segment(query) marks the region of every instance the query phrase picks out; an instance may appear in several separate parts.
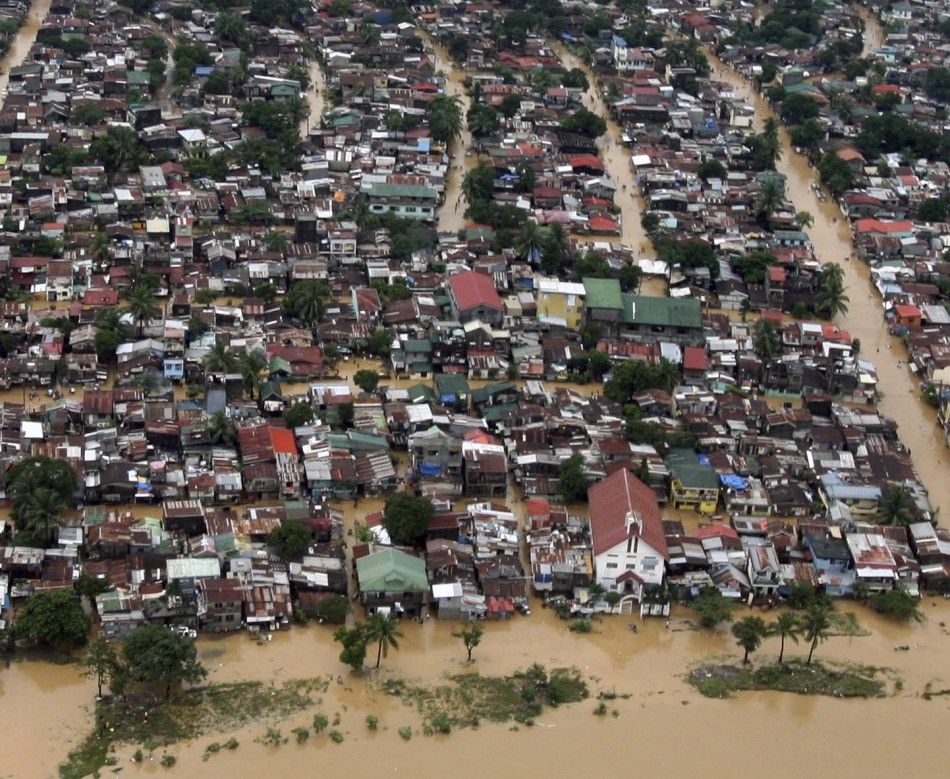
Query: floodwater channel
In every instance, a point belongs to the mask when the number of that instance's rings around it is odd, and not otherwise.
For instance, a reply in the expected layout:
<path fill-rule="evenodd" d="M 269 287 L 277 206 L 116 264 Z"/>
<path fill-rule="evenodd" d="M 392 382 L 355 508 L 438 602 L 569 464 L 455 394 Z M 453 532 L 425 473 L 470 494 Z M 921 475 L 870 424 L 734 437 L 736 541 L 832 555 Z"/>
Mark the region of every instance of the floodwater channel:
<path fill-rule="evenodd" d="M 17 67 L 24 62 L 50 9 L 53 0 L 33 0 L 26 18 L 15 36 L 11 39 L 9 48 L 0 62 L 0 94 L 4 93 L 8 86 L 11 68 Z"/>
<path fill-rule="evenodd" d="M 900 439 L 911 451 L 914 464 L 935 508 L 950 506 L 950 483 L 947 478 L 948 464 L 942 461 L 950 456 L 934 409 L 922 400 L 916 378 L 907 367 L 907 353 L 900 339 L 891 335 L 884 319 L 883 302 L 872 283 L 868 266 L 856 256 L 849 222 L 827 190 L 816 191 L 812 186 L 818 179 L 817 172 L 805 157 L 794 150 L 786 128 L 780 127 L 781 156 L 775 168 L 786 177 L 786 193 L 797 211 L 808 211 L 814 216 L 814 225 L 806 230 L 821 262 L 837 262 L 843 270 L 850 307 L 845 315 L 836 317 L 836 324 L 860 341 L 862 357 L 874 363 L 877 371 L 881 396 L 877 404 L 878 411 L 898 422 Z M 776 115 L 768 102 L 755 90 L 754 85 L 720 60 L 714 53 L 707 51 L 716 78 L 732 85 L 734 92 L 754 107 L 756 128 L 760 130 L 765 120 Z M 880 28 L 870 14 L 866 19 L 868 37 L 880 41 Z"/>

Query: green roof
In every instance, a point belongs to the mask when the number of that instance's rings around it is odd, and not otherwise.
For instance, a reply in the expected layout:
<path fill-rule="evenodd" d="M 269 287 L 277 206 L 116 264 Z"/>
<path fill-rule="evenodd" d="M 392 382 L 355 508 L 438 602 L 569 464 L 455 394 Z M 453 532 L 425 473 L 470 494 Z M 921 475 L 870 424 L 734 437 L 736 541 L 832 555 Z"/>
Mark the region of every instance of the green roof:
<path fill-rule="evenodd" d="M 631 324 L 667 327 L 688 328 L 702 328 L 701 307 L 699 301 L 693 298 L 675 299 L 676 298 L 642 296 L 623 294 L 624 321 Z"/>
<path fill-rule="evenodd" d="M 146 71 L 127 71 L 126 76 L 127 84 L 131 86 L 146 86 L 150 84 L 150 74 Z"/>
<path fill-rule="evenodd" d="M 673 477 L 682 483 L 685 488 L 706 489 L 719 489 L 719 477 L 713 468 L 701 464 L 693 450 L 680 448 L 671 450 L 664 459 Z"/>
<path fill-rule="evenodd" d="M 427 339 L 408 339 L 401 342 L 403 350 L 408 353 L 421 354 L 430 354 L 432 351 L 432 343 Z"/>
<path fill-rule="evenodd" d="M 384 549 L 357 560 L 357 575 L 361 592 L 370 593 L 426 592 L 428 588 L 425 564 L 422 560 L 395 549 Z"/>
<path fill-rule="evenodd" d="M 410 400 L 415 400 L 421 398 L 428 400 L 435 400 L 435 394 L 431 387 L 420 383 L 408 388 L 407 393 Z"/>
<path fill-rule="evenodd" d="M 583 283 L 585 290 L 585 302 L 587 308 L 595 308 L 620 310 L 623 306 L 620 283 L 615 279 L 584 278 Z"/>
<path fill-rule="evenodd" d="M 508 391 L 516 388 L 516 385 L 510 381 L 505 381 L 486 385 L 473 391 L 472 396 L 474 402 L 479 403 L 488 401 L 493 395 Z"/>
<path fill-rule="evenodd" d="M 460 396 L 467 396 L 470 392 L 470 387 L 465 374 L 436 374 L 434 377 L 435 386 L 439 394 L 454 394 Z"/>
<path fill-rule="evenodd" d="M 438 193 L 434 187 L 422 184 L 418 185 L 414 184 L 397 184 L 382 182 L 375 182 L 365 187 L 364 192 L 370 196 L 383 197 L 399 197 L 422 198 L 434 200 L 438 200 Z"/>

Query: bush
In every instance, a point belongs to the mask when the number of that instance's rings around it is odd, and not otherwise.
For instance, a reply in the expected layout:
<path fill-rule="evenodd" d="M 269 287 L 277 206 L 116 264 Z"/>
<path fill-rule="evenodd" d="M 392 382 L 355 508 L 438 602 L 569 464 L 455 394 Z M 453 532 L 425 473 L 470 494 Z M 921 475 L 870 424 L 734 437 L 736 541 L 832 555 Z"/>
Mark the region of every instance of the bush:
<path fill-rule="evenodd" d="M 291 731 L 295 736 L 296 740 L 298 744 L 303 744 L 309 739 L 310 735 L 310 730 L 305 727 L 297 727 Z"/>
<path fill-rule="evenodd" d="M 335 743 L 341 743 L 344 741 L 344 737 L 342 733 L 337 730 L 333 730 L 328 734 L 330 739 Z"/>
<path fill-rule="evenodd" d="M 319 734 L 325 730 L 329 725 L 329 720 L 326 715 L 319 713 L 314 716 L 312 725 L 314 731 Z"/>
<path fill-rule="evenodd" d="M 592 632 L 592 621 L 589 619 L 574 619 L 569 626 L 569 631 L 577 633 L 588 633 Z"/>
<path fill-rule="evenodd" d="M 160 760 L 160 764 L 165 768 L 169 768 L 173 767 L 177 763 L 176 758 L 172 755 L 168 754 L 164 754 Z"/>
<path fill-rule="evenodd" d="M 365 721 L 367 728 L 371 731 L 375 731 L 378 729 L 379 721 L 377 717 L 373 715 L 366 715 Z"/>
<path fill-rule="evenodd" d="M 692 604 L 699 617 L 701 625 L 706 628 L 712 628 L 720 623 L 731 619 L 733 604 L 723 596 L 717 587 L 704 587 Z"/>
<path fill-rule="evenodd" d="M 875 612 L 903 621 L 920 620 L 919 599 L 901 588 L 875 594 L 870 600 L 870 604 Z"/>
<path fill-rule="evenodd" d="M 452 728 L 451 721 L 448 715 L 441 713 L 434 716 L 431 721 L 431 726 L 435 733 L 449 734 Z"/>
<path fill-rule="evenodd" d="M 398 732 L 401 738 L 406 741 L 410 740 L 412 737 L 412 731 L 411 727 L 406 726 L 399 728 Z"/>

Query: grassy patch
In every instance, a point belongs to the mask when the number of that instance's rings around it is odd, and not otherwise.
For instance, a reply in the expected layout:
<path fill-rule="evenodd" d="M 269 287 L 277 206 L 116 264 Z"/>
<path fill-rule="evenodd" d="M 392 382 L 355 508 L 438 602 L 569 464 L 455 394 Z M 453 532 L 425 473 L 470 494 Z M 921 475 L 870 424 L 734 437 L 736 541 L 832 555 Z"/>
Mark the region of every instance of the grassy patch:
<path fill-rule="evenodd" d="M 476 672 L 451 676 L 445 684 L 433 687 L 413 686 L 402 680 L 388 679 L 384 686 L 387 693 L 401 699 L 404 703 L 417 709 L 423 718 L 425 733 L 449 733 L 453 728 L 478 727 L 482 719 L 496 723 L 506 723 L 512 721 L 530 725 L 545 707 L 578 702 L 589 696 L 587 685 L 576 669 L 558 668 L 548 673 L 542 666 L 534 665 L 526 671 L 503 677 L 483 676 Z"/>
<path fill-rule="evenodd" d="M 807 665 L 797 659 L 782 665 L 774 664 L 757 667 L 750 666 L 744 667 L 726 664 L 701 666 L 694 669 L 687 675 L 687 681 L 706 697 L 727 698 L 734 692 L 746 690 L 769 690 L 808 695 L 822 695 L 843 698 L 861 697 L 867 698 L 884 696 L 885 683 L 876 677 L 885 669 L 868 666 L 852 665 L 832 666 L 817 662 Z"/>
<path fill-rule="evenodd" d="M 211 685 L 186 690 L 168 702 L 152 697 L 137 697 L 122 701 L 98 703 L 96 710 L 96 723 L 93 730 L 58 769 L 62 779 L 78 779 L 93 773 L 105 764 L 110 750 L 116 744 L 145 744 L 149 750 L 208 733 L 235 729 L 256 720 L 284 717 L 312 705 L 316 694 L 325 692 L 329 684 L 325 678 L 290 680 L 279 685 L 250 682 Z"/>

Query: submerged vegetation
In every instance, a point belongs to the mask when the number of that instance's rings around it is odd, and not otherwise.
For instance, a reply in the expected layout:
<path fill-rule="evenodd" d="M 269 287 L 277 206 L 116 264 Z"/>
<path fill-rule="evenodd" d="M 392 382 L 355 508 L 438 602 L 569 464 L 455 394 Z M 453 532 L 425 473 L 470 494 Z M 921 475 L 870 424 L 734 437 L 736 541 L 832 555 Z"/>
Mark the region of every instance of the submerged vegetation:
<path fill-rule="evenodd" d="M 842 698 L 862 698 L 883 697 L 885 693 L 885 682 L 878 678 L 885 669 L 871 666 L 855 665 L 841 665 L 815 662 L 808 664 L 800 660 L 794 660 L 779 664 L 764 665 L 756 668 L 724 664 L 699 666 L 688 673 L 686 680 L 704 696 L 714 698 L 727 698 L 737 691 L 765 690 L 794 693 L 804 695 L 818 695 Z"/>
<path fill-rule="evenodd" d="M 552 707 L 582 701 L 590 695 L 587 685 L 576 668 L 558 668 L 548 672 L 542 665 L 534 664 L 525 671 L 506 676 L 483 676 L 477 673 L 460 674 L 449 677 L 446 684 L 433 687 L 414 686 L 402 680 L 390 679 L 385 682 L 384 689 L 389 694 L 416 708 L 423 718 L 423 730 L 426 734 L 451 732 L 454 728 L 478 727 L 482 719 L 495 723 L 515 722 L 530 726 L 547 706 Z"/>
<path fill-rule="evenodd" d="M 148 751 L 207 733 L 235 729 L 255 720 L 283 717 L 306 708 L 315 702 L 314 695 L 325 692 L 329 684 L 325 678 L 291 680 L 278 685 L 253 682 L 208 685 L 187 690 L 166 702 L 153 697 L 101 702 L 96 707 L 94 729 L 78 747 L 71 752 L 58 771 L 62 779 L 78 779 L 93 773 L 106 764 L 111 752 L 120 744 L 142 744 Z M 232 738 L 222 746 L 233 750 L 239 744 Z M 206 751 L 212 755 L 221 748 L 216 743 Z"/>

